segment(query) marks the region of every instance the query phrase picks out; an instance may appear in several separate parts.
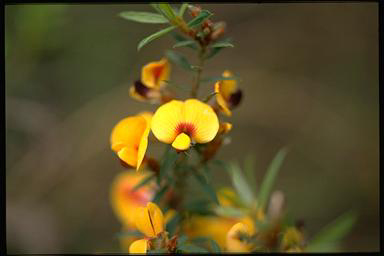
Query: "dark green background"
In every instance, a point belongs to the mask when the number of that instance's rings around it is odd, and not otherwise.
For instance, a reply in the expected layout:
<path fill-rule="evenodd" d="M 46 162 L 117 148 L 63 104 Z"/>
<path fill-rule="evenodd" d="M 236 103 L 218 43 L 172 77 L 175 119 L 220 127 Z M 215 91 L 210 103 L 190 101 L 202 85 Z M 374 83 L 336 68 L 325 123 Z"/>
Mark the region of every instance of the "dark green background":
<path fill-rule="evenodd" d="M 378 190 L 379 186 L 378 99 L 378 5 L 374 3 L 285 3 L 281 4 L 210 4 L 202 6 L 214 13 L 213 21 L 225 20 L 227 24 L 227 35 L 234 39 L 235 48 L 223 50 L 220 55 L 208 62 L 204 71 L 204 76 L 218 76 L 225 69 L 229 69 L 242 79 L 240 85 L 244 93 L 244 100 L 229 120 L 234 124 L 231 144 L 223 148 L 218 157 L 223 159 L 243 161 L 247 153 L 255 157 L 257 182 L 261 181 L 270 160 L 281 146 L 290 145 L 291 149 L 283 166 L 275 187 L 285 192 L 289 213 L 305 222 L 306 235 L 310 238 L 323 226 L 347 210 L 356 209 L 359 213 L 359 219 L 349 236 L 344 240 L 343 249 L 350 251 L 378 251 L 379 245 Z M 155 106 L 137 102 L 128 97 L 128 88 L 139 76 L 142 65 L 160 59 L 173 42 L 169 36 L 154 42 L 137 52 L 136 47 L 141 39 L 159 29 L 162 25 L 140 24 L 121 19 L 116 15 L 123 10 L 151 11 L 148 5 L 8 5 L 5 10 L 6 72 L 6 167 L 7 241 L 8 253 L 74 253 L 119 252 L 119 247 L 115 235 L 121 228 L 111 209 L 108 196 L 110 184 L 116 174 L 123 170 L 109 146 L 109 135 L 114 124 L 120 119 L 143 110 L 155 110 Z M 177 67 L 173 67 L 171 79 L 187 87 L 191 82 L 191 74 Z M 222 170 L 215 170 L 215 185 L 228 184 L 228 175 Z M 149 151 L 156 154 L 161 147 L 150 145 Z M 212 84 L 205 84 L 204 92 L 212 91 Z M 193 56 L 190 49 L 181 49 L 188 56 Z"/>

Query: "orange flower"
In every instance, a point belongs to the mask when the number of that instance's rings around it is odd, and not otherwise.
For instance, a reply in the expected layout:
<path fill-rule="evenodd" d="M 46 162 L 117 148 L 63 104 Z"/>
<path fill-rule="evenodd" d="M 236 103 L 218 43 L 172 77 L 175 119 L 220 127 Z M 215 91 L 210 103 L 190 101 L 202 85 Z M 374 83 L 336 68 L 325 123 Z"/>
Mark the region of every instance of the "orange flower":
<path fill-rule="evenodd" d="M 170 65 L 167 59 L 163 58 L 160 61 L 156 62 L 151 62 L 146 65 L 142 68 L 141 75 L 141 82 L 146 86 L 150 88 L 157 89 L 161 88 L 165 84 L 165 80 L 169 80 L 170 69 Z"/>
<path fill-rule="evenodd" d="M 140 172 L 124 171 L 117 176 L 112 184 L 110 194 L 110 200 L 114 211 L 122 223 L 126 228 L 135 228 L 135 218 L 133 212 L 136 207 L 145 206 L 150 200 L 154 193 L 154 189 L 155 187 L 154 183 L 150 183 L 141 187 L 135 191 L 132 189 L 150 174 L 144 172 Z"/>
<path fill-rule="evenodd" d="M 148 137 L 150 129 L 150 125 L 152 114 L 147 112 L 145 112 L 135 116 L 126 118 L 122 120 L 113 128 L 110 139 L 111 146 L 112 150 L 116 152 L 120 159 L 127 163 L 129 165 L 136 168 L 138 170 L 144 158 L 148 143 Z"/>
<path fill-rule="evenodd" d="M 173 147 L 178 150 L 185 150 L 189 148 L 192 141 L 199 143 L 207 143 L 214 139 L 219 129 L 219 124 L 217 116 L 210 106 L 196 99 L 190 99 L 183 101 L 173 100 L 159 107 L 152 118 L 151 128 L 156 138 L 165 143 L 172 144 Z"/>

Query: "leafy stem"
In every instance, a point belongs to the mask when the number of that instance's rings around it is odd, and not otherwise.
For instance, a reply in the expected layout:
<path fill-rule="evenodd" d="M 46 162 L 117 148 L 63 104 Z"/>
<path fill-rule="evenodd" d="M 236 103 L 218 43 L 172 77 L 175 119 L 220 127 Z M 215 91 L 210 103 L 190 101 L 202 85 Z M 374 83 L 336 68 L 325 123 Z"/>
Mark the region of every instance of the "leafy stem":
<path fill-rule="evenodd" d="M 197 98 L 197 95 L 200 84 L 201 77 L 203 69 L 204 63 L 204 57 L 206 50 L 206 46 L 202 45 L 201 45 L 198 56 L 199 61 L 196 74 L 196 79 L 193 85 L 191 92 L 191 97 L 196 98 Z"/>

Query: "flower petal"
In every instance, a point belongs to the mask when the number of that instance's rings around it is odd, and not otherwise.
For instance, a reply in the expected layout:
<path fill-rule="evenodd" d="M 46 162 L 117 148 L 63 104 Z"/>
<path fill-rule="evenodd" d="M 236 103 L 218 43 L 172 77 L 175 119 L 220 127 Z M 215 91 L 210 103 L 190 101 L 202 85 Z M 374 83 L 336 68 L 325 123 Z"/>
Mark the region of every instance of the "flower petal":
<path fill-rule="evenodd" d="M 155 236 L 164 231 L 164 217 L 162 212 L 160 208 L 155 204 L 151 202 L 150 201 L 147 205 L 147 207 L 151 221 L 152 224 L 154 229 Z"/>
<path fill-rule="evenodd" d="M 216 94 L 216 100 L 221 110 L 225 115 L 230 116 L 232 115 L 231 110 L 230 112 L 229 107 L 227 102 L 224 98 L 221 92 L 220 86 L 221 88 L 222 84 L 222 81 L 217 81 L 214 87 Z"/>
<path fill-rule="evenodd" d="M 152 131 L 157 139 L 163 142 L 168 144 L 172 143 L 175 139 L 177 135 L 176 130 L 177 125 L 183 120 L 183 107 L 184 103 L 181 101 L 173 100 L 159 107 L 153 116 L 151 123 L 151 127 Z"/>
<path fill-rule="evenodd" d="M 164 85 L 165 84 L 164 80 L 168 80 L 170 72 L 170 65 L 167 59 L 164 58 L 157 62 L 153 62 L 149 63 L 142 68 L 141 79 L 142 83 L 146 85 L 148 87 L 158 89 Z"/>
<path fill-rule="evenodd" d="M 129 253 L 135 254 L 140 253 L 147 253 L 148 243 L 149 242 L 145 239 L 139 239 L 141 240 L 137 240 L 132 243 L 129 248 Z"/>
<path fill-rule="evenodd" d="M 222 80 L 221 82 L 222 84 L 220 88 L 220 92 L 227 101 L 228 101 L 232 93 L 233 94 L 237 89 L 237 81 L 235 80 Z M 222 73 L 223 77 L 230 77 L 234 75 L 229 71 L 227 70 Z"/>
<path fill-rule="evenodd" d="M 134 216 L 135 216 L 135 220 L 136 228 L 146 236 L 151 238 L 156 236 L 156 235 L 152 226 L 149 214 L 147 207 L 138 207 L 133 211 L 135 211 Z"/>
<path fill-rule="evenodd" d="M 148 112 L 146 112 L 139 114 L 145 119 L 146 123 L 146 128 L 143 133 L 142 135 L 138 149 L 137 157 L 137 161 L 136 170 L 138 170 L 139 169 L 144 158 L 148 143 L 148 137 L 150 130 L 150 126 L 152 117 L 152 113 Z"/>
<path fill-rule="evenodd" d="M 206 143 L 214 139 L 218 131 L 219 127 L 219 122 L 216 114 L 210 106 L 198 100 L 194 99 L 189 99 L 184 102 L 184 122 L 194 125 L 195 131 L 192 137 L 197 143 Z"/>
<path fill-rule="evenodd" d="M 247 225 L 244 224 L 240 222 L 241 223 L 236 223 L 229 231 L 227 234 L 226 245 L 228 251 L 231 252 L 250 252 L 250 250 L 249 245 L 245 242 L 241 241 L 240 237 L 240 233 L 241 233 L 245 235 L 249 235 L 249 231 Z"/>
<path fill-rule="evenodd" d="M 172 144 L 172 145 L 175 149 L 183 151 L 189 148 L 190 146 L 191 140 L 190 138 L 187 134 L 183 133 L 182 133 L 177 136 Z"/>
<path fill-rule="evenodd" d="M 128 117 L 123 119 L 118 123 L 115 126 L 112 130 L 110 141 L 112 150 L 116 152 L 120 150 L 125 146 L 130 145 L 134 145 L 138 146 L 142 135 L 146 127 L 146 122 L 144 118 L 139 116 L 134 116 L 132 117 Z"/>

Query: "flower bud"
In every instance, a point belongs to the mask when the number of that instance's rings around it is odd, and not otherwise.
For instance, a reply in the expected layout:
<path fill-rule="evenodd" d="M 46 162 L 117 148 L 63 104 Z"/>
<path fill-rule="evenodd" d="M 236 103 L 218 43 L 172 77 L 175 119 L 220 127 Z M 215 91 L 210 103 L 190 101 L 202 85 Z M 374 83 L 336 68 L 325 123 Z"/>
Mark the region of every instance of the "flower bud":
<path fill-rule="evenodd" d="M 232 227 L 227 234 L 226 242 L 227 250 L 230 252 L 250 252 L 251 247 L 247 240 L 248 240 L 251 235 L 252 235 L 248 227 L 243 223 L 239 222 L 233 226 Z"/>
<path fill-rule="evenodd" d="M 158 235 L 164 231 L 164 219 L 163 214 L 160 208 L 155 204 L 151 202 L 149 202 L 146 207 L 140 207 L 136 208 L 135 213 L 135 222 L 137 229 L 148 237 L 153 238 L 157 237 Z"/>
<path fill-rule="evenodd" d="M 130 254 L 147 253 L 148 245 L 148 240 L 144 239 L 139 239 L 141 240 L 137 240 L 132 243 L 129 248 L 129 252 Z"/>

